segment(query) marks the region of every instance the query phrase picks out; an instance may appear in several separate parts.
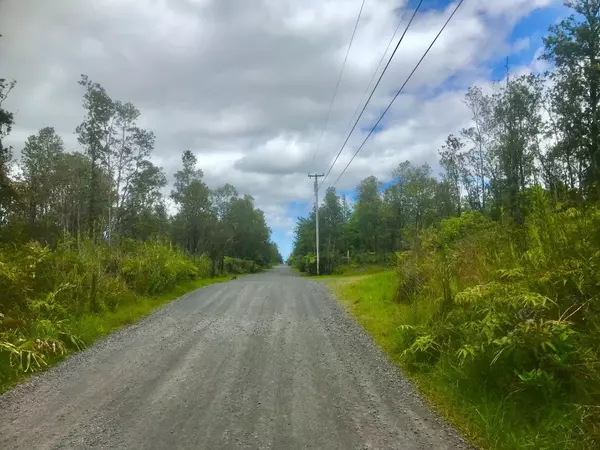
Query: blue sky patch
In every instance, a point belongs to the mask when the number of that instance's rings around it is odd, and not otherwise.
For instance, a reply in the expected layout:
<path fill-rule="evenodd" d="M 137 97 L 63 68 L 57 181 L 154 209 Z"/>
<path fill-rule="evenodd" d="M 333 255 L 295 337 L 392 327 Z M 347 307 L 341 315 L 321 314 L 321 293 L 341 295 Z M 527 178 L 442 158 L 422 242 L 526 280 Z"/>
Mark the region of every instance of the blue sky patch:
<path fill-rule="evenodd" d="M 567 14 L 567 10 L 562 4 L 556 3 L 546 8 L 540 8 L 520 20 L 515 26 L 507 39 L 509 58 L 509 67 L 528 66 L 533 60 L 538 49 L 543 46 L 542 37 L 547 34 L 549 25 L 556 23 Z M 430 99 L 449 91 L 466 88 L 459 72 L 446 80 L 438 86 L 426 88 L 420 92 L 424 99 Z M 506 55 L 498 54 L 480 66 L 484 74 L 488 72 L 490 81 L 501 80 L 506 74 Z M 273 231 L 273 239 L 279 246 L 282 255 L 286 258 L 292 252 L 293 238 L 287 233 Z M 312 206 L 312 202 L 293 202 L 288 204 L 289 217 L 307 216 Z M 443 10 L 456 2 L 452 0 L 430 0 L 424 2 L 420 9 L 421 13 L 429 11 Z M 368 133 L 383 110 L 381 109 L 372 121 L 362 121 L 359 125 L 360 135 L 351 137 L 360 144 Z M 340 191 L 338 195 L 345 195 L 353 203 L 356 199 L 356 190 Z M 378 133 L 386 128 L 386 117 L 376 128 L 374 134 Z M 413 11 L 417 4 L 418 0 L 410 0 L 409 9 Z M 391 181 L 384 184 L 384 189 L 391 184 Z M 393 90 L 389 95 L 393 95 L 397 92 Z M 372 110 L 367 112 L 372 114 L 376 112 Z M 321 192 L 321 200 L 325 192 Z M 409 83 L 407 89 L 411 88 Z"/>

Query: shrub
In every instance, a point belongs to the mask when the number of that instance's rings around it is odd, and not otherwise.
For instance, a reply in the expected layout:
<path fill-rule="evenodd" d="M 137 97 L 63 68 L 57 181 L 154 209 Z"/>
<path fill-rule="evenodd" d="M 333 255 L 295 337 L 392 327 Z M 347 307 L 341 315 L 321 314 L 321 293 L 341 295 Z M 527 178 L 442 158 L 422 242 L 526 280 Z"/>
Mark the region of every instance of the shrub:
<path fill-rule="evenodd" d="M 148 241 L 138 244 L 136 251 L 123 257 L 121 272 L 129 287 L 141 294 L 154 295 L 174 288 L 179 282 L 192 279 L 198 275 L 198 267 L 179 250 L 158 241 Z"/>
<path fill-rule="evenodd" d="M 138 242 L 125 240 L 118 246 L 110 247 L 103 243 L 98 244 L 85 239 L 64 236 L 53 251 L 35 241 L 19 246 L 6 245 L 0 246 L 0 360 L 0 386 L 4 386 L 19 373 L 34 371 L 44 367 L 52 360 L 64 356 L 69 350 L 82 348 L 83 344 L 79 337 L 70 331 L 72 322 L 83 315 L 117 311 L 122 306 L 139 302 L 143 295 L 154 296 L 175 288 L 177 284 L 194 278 L 199 275 L 207 278 L 210 271 L 210 260 L 205 257 L 196 257 L 193 261 L 179 250 L 159 241 Z"/>
<path fill-rule="evenodd" d="M 466 213 L 459 217 L 445 220 L 437 227 L 426 230 L 418 237 L 412 249 L 399 258 L 396 301 L 416 306 L 434 300 L 437 306 L 429 316 L 416 323 L 406 323 L 400 326 L 400 343 L 405 364 L 414 370 L 429 371 L 437 367 L 456 383 L 482 386 L 504 406 L 533 412 L 524 416 L 529 424 L 545 422 L 548 412 L 560 407 L 572 420 L 568 433 L 578 434 L 579 440 L 596 441 L 600 419 L 600 301 L 600 210 L 595 207 L 580 209 L 551 206 L 544 190 L 533 188 L 529 195 L 529 209 L 524 225 L 495 224 L 477 213 Z M 546 410 L 541 405 L 555 405 Z"/>
<path fill-rule="evenodd" d="M 237 258 L 225 257 L 225 263 L 224 265 L 226 273 L 234 274 L 238 274 L 255 273 L 261 270 L 256 262 L 248 260 L 239 259 Z"/>

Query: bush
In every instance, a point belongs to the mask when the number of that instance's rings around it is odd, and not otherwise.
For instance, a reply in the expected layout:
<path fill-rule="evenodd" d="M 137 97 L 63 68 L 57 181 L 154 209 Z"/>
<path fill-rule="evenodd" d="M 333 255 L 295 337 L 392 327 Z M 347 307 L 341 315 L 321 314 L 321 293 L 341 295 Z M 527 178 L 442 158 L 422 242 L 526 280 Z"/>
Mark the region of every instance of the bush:
<path fill-rule="evenodd" d="M 576 442 L 597 445 L 600 418 L 600 304 L 597 300 L 600 290 L 600 209 L 594 207 L 586 209 L 551 207 L 543 189 L 531 189 L 529 210 L 524 226 L 495 224 L 477 213 L 468 213 L 456 218 L 444 220 L 438 227 L 424 231 L 417 240 L 413 249 L 399 259 L 396 301 L 412 304 L 435 301 L 437 305 L 429 317 L 415 323 L 406 323 L 400 326 L 403 359 L 408 368 L 419 371 L 438 370 L 450 377 L 457 386 L 485 386 L 485 391 L 506 409 L 513 408 L 524 420 L 524 427 L 547 426 L 549 414 L 562 411 L 561 433 L 578 436 Z M 539 449 L 548 443 L 535 441 Z"/>
<path fill-rule="evenodd" d="M 154 241 L 149 241 L 138 244 L 136 251 L 123 257 L 121 272 L 129 287 L 140 294 L 153 295 L 173 289 L 178 283 L 195 278 L 198 274 L 198 267 L 179 250 L 160 242 Z"/>
<path fill-rule="evenodd" d="M 329 255 L 325 253 L 320 255 L 320 268 L 319 272 L 321 275 L 354 273 L 361 274 L 370 273 L 374 271 L 378 271 L 385 270 L 392 267 L 396 264 L 397 256 L 393 253 L 378 254 L 376 253 L 358 253 L 352 256 L 349 264 L 346 256 L 339 254 Z M 306 273 L 312 276 L 317 274 L 317 264 L 316 255 L 312 253 L 306 254 L 308 255 L 291 257 L 288 262 L 299 271 Z"/>
<path fill-rule="evenodd" d="M 225 265 L 224 263 L 225 272 L 231 274 L 240 274 L 255 273 L 260 271 L 260 267 L 256 262 L 252 261 L 234 258 L 229 257 L 225 257 Z"/>
<path fill-rule="evenodd" d="M 208 278 L 211 266 L 210 260 L 203 256 L 191 260 L 180 250 L 160 241 L 137 242 L 125 239 L 121 245 L 110 247 L 103 243 L 94 243 L 88 240 L 65 236 L 57 244 L 54 251 L 34 241 L 24 245 L 0 245 L 0 372 L 0 388 L 21 373 L 38 370 L 73 349 L 79 349 L 83 344 L 78 335 L 71 331 L 72 324 L 83 316 L 115 313 L 121 307 L 138 303 L 172 290 L 179 284 L 200 276 Z"/>

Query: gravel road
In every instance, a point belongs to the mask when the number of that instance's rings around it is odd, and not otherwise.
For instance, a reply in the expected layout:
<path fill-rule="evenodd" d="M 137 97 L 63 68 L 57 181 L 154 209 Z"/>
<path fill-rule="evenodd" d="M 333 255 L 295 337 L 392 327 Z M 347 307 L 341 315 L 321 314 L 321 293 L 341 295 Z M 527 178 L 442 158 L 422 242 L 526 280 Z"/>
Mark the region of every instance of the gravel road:
<path fill-rule="evenodd" d="M 411 387 L 371 340 L 319 283 L 296 276 L 286 267 L 282 266 L 268 272 L 202 288 L 162 308 L 136 324 L 120 331 L 0 397 L 0 449 L 361 449 L 448 449 L 467 448 L 466 444 L 428 409 Z"/>

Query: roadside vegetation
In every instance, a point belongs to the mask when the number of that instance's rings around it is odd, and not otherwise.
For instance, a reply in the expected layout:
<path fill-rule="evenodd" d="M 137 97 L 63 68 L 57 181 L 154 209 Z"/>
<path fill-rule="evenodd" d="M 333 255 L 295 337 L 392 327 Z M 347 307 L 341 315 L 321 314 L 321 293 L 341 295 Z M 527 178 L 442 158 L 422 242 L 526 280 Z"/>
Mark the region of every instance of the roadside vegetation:
<path fill-rule="evenodd" d="M 271 240 L 263 212 L 255 207 L 252 196 L 240 196 L 234 187 L 228 184 L 211 190 L 206 184 L 194 154 L 189 149 L 182 152 L 182 166 L 175 172 L 173 189 L 167 198 L 163 193 L 167 185 L 166 173 L 151 161 L 156 139 L 153 133 L 138 126 L 140 111 L 132 104 L 113 100 L 101 85 L 82 75 L 78 85 L 83 93 L 82 107 L 83 119 L 75 131 L 80 146 L 76 151 L 68 152 L 62 139 L 50 126 L 27 138 L 17 161 L 11 149 L 3 144 L 14 122 L 14 115 L 1 106 L 13 89 L 19 88 L 16 82 L 0 79 L 0 393 L 27 376 L 90 344 L 96 338 L 145 315 L 171 299 L 204 285 L 229 279 L 231 275 L 257 272 L 282 260 L 277 247 Z M 174 205 L 175 214 L 168 214 L 168 200 Z"/>
<path fill-rule="evenodd" d="M 429 166 L 402 162 L 385 188 L 374 176 L 360 182 L 352 208 L 330 188 L 320 209 L 323 262 L 322 273 L 335 273 L 338 266 L 366 255 L 378 262 L 393 257 L 394 270 L 374 275 L 328 281 L 341 299 L 395 362 L 399 363 L 440 411 L 485 449 L 600 449 L 600 121 L 600 3 L 589 0 L 567 2 L 574 15 L 549 29 L 542 58 L 553 67 L 546 75 L 508 75 L 491 90 L 472 86 L 464 100 L 472 112 L 472 126 L 449 136 L 440 152 L 441 176 L 436 178 Z M 313 274 L 313 214 L 297 223 L 295 248 L 288 263 Z"/>

